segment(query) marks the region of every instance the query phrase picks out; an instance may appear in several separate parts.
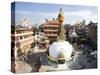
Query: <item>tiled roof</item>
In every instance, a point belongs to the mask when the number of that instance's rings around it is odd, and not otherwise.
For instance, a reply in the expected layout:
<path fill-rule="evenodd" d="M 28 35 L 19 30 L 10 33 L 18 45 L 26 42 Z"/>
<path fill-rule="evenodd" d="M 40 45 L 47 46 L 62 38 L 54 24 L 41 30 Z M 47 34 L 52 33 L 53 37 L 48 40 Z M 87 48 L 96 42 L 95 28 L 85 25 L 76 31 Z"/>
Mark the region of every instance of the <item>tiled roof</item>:
<path fill-rule="evenodd" d="M 61 23 L 57 20 L 50 20 L 52 21 L 47 21 L 44 23 L 42 24 L 45 25 L 59 25 Z"/>

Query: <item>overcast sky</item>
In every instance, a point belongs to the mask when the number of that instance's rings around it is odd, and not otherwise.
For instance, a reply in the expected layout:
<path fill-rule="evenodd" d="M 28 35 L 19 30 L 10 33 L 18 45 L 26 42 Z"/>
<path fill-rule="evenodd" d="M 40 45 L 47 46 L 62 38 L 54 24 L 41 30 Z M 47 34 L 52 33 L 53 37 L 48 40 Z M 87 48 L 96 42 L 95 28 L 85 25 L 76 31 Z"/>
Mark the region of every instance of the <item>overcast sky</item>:
<path fill-rule="evenodd" d="M 68 5 L 56 4 L 52 4 L 36 3 L 20 2 L 16 2 L 15 11 L 15 21 L 17 22 L 21 20 L 22 18 L 26 18 L 32 22 L 34 24 L 41 24 L 45 22 L 45 18 L 49 19 L 50 20 L 53 18 L 57 18 L 59 11 L 60 8 L 62 8 L 64 13 L 64 19 L 65 17 L 64 22 L 64 23 L 71 24 L 73 24 L 77 22 L 78 21 L 86 20 L 86 23 L 89 23 L 90 20 L 94 22 L 97 22 L 97 7 L 95 6 L 86 6 L 72 5 Z"/>

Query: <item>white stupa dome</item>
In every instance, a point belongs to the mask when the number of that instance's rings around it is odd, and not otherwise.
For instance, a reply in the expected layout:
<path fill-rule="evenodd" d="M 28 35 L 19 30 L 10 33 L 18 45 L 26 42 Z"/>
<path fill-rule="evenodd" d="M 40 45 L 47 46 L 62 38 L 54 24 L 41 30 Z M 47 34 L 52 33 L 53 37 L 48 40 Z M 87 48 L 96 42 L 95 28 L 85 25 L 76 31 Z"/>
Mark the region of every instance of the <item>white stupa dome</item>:
<path fill-rule="evenodd" d="M 22 25 L 20 26 L 31 28 L 32 26 L 32 25 L 31 21 L 26 18 L 22 18 L 21 20 L 16 23 L 16 25 Z"/>
<path fill-rule="evenodd" d="M 77 37 L 79 36 L 75 33 L 77 32 L 71 32 L 73 33 L 68 36 L 73 37 Z"/>
<path fill-rule="evenodd" d="M 54 59 L 58 59 L 59 54 L 63 53 L 64 57 L 66 61 L 70 59 L 71 57 L 71 55 L 74 49 L 70 43 L 66 41 L 62 41 L 64 42 L 54 42 L 51 46 L 50 44 L 49 51 L 49 56 L 53 58 Z"/>

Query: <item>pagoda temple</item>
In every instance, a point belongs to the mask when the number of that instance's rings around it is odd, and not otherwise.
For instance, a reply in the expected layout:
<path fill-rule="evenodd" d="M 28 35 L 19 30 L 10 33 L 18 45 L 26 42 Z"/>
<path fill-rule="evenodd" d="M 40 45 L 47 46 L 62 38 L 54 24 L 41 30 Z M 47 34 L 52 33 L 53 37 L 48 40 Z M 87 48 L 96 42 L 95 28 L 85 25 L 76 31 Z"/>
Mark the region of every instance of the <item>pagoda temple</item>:
<path fill-rule="evenodd" d="M 63 35 L 64 31 L 63 24 L 64 19 L 64 15 L 61 7 L 58 15 L 58 18 L 54 19 L 56 18 L 54 18 L 51 20 L 46 19 L 45 22 L 44 24 L 43 22 L 43 28 L 44 32 L 50 41 L 51 40 L 55 41 L 55 40 L 64 38 L 64 33 Z M 62 32 L 63 32 L 63 33 L 62 34 Z M 59 36 L 59 37 L 58 38 L 58 36 Z M 60 36 L 61 36 L 61 37 L 60 38 Z"/>

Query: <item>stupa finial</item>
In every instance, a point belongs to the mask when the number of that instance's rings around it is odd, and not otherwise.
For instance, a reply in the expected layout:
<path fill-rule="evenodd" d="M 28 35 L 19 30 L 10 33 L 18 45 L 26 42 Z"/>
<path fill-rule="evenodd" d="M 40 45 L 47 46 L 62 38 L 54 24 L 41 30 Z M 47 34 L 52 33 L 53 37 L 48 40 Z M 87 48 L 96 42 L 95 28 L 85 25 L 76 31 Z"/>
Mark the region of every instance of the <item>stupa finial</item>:
<path fill-rule="evenodd" d="M 61 7 L 58 15 L 58 18 L 59 22 L 63 22 L 64 20 L 64 14 L 62 9 Z"/>
<path fill-rule="evenodd" d="M 64 41 L 65 39 L 65 31 L 63 26 L 64 16 L 62 9 L 61 7 L 58 15 L 58 19 L 60 23 L 58 31 L 58 35 L 57 40 L 60 41 L 58 40 Z"/>

